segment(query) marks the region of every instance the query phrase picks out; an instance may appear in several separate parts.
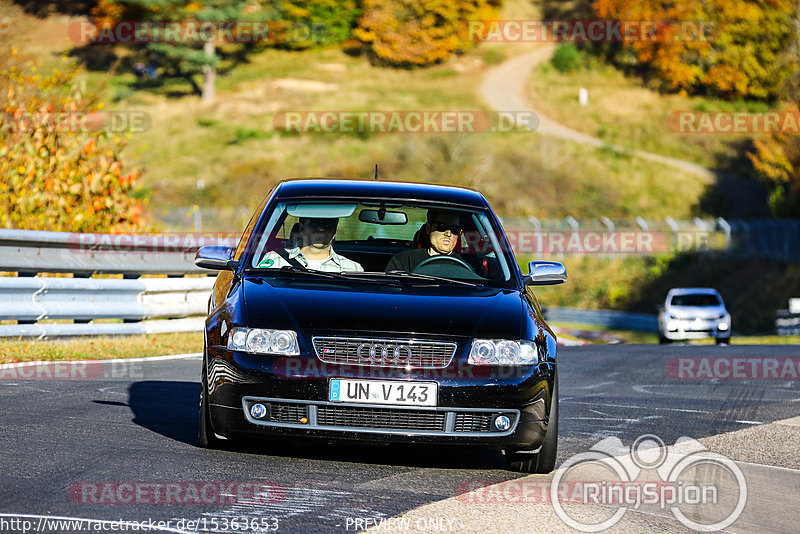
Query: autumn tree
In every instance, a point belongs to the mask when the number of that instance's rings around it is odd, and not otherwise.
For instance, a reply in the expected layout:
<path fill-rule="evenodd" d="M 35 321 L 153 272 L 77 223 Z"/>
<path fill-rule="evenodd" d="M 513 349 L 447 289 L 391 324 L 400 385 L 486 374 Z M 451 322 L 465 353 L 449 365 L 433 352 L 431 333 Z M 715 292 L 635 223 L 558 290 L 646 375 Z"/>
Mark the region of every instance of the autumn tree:
<path fill-rule="evenodd" d="M 467 49 L 477 43 L 468 40 L 467 23 L 471 21 L 481 21 L 498 19 L 499 0 L 363 0 L 363 13 L 352 35 L 367 45 L 375 58 L 384 63 L 404 67 L 429 65 L 447 59 L 453 54 Z"/>
<path fill-rule="evenodd" d="M 597 16 L 622 21 L 653 21 L 657 23 L 656 38 L 624 42 L 620 47 L 605 47 L 613 52 L 610 59 L 632 58 L 636 64 L 645 66 L 648 73 L 662 82 L 665 88 L 693 93 L 707 93 L 729 98 L 775 99 L 784 81 L 797 71 L 799 65 L 797 57 L 785 62 L 780 54 L 793 38 L 792 18 L 798 8 L 793 0 L 686 0 L 678 3 L 668 0 L 595 0 L 593 7 Z"/>
<path fill-rule="evenodd" d="M 186 79 L 206 103 L 213 102 L 217 72 L 221 59 L 218 46 L 225 44 L 246 48 L 257 44 L 262 39 L 267 40 L 276 29 L 274 25 L 270 28 L 269 23 L 279 20 L 279 1 L 225 0 L 207 0 L 197 1 L 175 0 L 100 0 L 92 13 L 98 27 L 94 42 L 114 42 L 115 29 L 125 22 L 152 23 L 154 28 L 164 27 L 171 22 L 181 29 L 172 36 L 164 32 L 159 35 L 156 30 L 150 33 L 143 32 L 143 42 L 131 43 L 137 46 L 144 46 L 149 57 L 155 57 L 166 75 Z M 243 59 L 242 54 L 230 54 L 229 58 L 234 62 Z M 198 85 L 194 79 L 202 75 L 202 84 Z M 206 27 L 213 30 L 205 31 Z"/>
<path fill-rule="evenodd" d="M 795 132 L 780 132 L 765 136 L 761 136 L 753 140 L 753 149 L 746 154 L 752 164 L 757 177 L 765 184 L 769 192 L 769 205 L 773 214 L 778 216 L 795 217 L 800 216 L 800 136 Z M 796 71 L 785 81 L 781 97 L 788 102 L 784 107 L 783 112 L 800 114 L 800 73 Z M 795 58 L 800 57 L 800 13 L 796 13 L 793 24 L 793 38 L 783 52 L 779 56 L 783 62 L 790 62 Z"/>
<path fill-rule="evenodd" d="M 67 63 L 51 71 L 43 71 L 36 61 L 18 51 L 0 28 L 0 47 L 7 52 L 0 56 L 0 139 L 0 227 L 7 228 L 84 232 L 129 231 L 143 228 L 143 200 L 138 197 L 139 170 L 124 161 L 125 132 L 112 132 L 103 128 L 102 102 L 79 82 L 80 68 Z"/>

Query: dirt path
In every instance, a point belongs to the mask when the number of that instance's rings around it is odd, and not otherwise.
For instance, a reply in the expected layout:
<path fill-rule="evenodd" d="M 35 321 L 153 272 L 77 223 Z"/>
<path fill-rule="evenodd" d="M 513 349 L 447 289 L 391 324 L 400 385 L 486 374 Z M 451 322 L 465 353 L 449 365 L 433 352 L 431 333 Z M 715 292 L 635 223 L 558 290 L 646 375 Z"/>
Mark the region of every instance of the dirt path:
<path fill-rule="evenodd" d="M 527 96 L 527 83 L 533 68 L 538 64 L 551 58 L 555 44 L 546 43 L 530 51 L 510 59 L 492 68 L 487 71 L 480 86 L 480 94 L 493 109 L 499 111 L 533 111 L 539 119 L 538 133 L 597 147 L 608 146 L 621 152 L 629 152 L 640 158 L 674 167 L 711 181 L 718 175 L 712 170 L 688 161 L 664 156 L 640 150 L 631 151 L 623 147 L 609 144 L 597 138 L 566 127 L 550 119 L 540 111 L 533 108 Z"/>

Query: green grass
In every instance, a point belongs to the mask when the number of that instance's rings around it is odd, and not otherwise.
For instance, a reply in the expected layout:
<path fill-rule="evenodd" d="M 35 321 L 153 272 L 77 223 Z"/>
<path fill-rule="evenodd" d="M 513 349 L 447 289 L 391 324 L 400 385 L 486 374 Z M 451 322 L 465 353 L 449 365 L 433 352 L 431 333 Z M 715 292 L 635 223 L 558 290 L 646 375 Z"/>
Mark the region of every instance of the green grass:
<path fill-rule="evenodd" d="M 146 357 L 153 356 L 203 352 L 203 332 L 191 332 L 129 336 L 101 336 L 62 340 L 20 340 L 6 339 L 0 340 L 0 363 L 11 363 L 33 361 L 99 360 L 106 359 Z"/>
<path fill-rule="evenodd" d="M 730 102 L 696 96 L 688 97 L 677 94 L 663 94 L 647 88 L 636 78 L 627 77 L 613 67 L 601 63 L 583 53 L 585 65 L 571 73 L 562 73 L 547 63 L 536 69 L 529 82 L 529 96 L 535 108 L 554 120 L 574 129 L 630 150 L 642 150 L 687 160 L 706 166 L 715 167 L 720 165 L 720 160 L 735 160 L 738 156 L 732 144 L 747 139 L 742 135 L 679 134 L 668 127 L 667 120 L 671 111 L 692 111 L 735 110 L 764 111 L 768 107 L 760 102 Z M 588 106 L 581 106 L 577 100 L 581 87 L 588 90 Z"/>
<path fill-rule="evenodd" d="M 607 340 L 599 339 L 592 339 L 591 336 L 581 335 L 581 332 L 601 333 L 627 344 L 654 344 L 658 343 L 657 333 L 628 330 L 608 329 L 594 325 L 571 323 L 559 323 L 550 324 L 566 332 L 564 336 L 570 339 L 584 339 L 593 344 L 606 344 Z M 734 335 L 730 344 L 743 345 L 800 345 L 800 336 L 779 336 L 775 335 L 763 336 L 745 336 Z M 709 338 L 683 342 L 690 345 L 715 345 L 715 340 Z"/>

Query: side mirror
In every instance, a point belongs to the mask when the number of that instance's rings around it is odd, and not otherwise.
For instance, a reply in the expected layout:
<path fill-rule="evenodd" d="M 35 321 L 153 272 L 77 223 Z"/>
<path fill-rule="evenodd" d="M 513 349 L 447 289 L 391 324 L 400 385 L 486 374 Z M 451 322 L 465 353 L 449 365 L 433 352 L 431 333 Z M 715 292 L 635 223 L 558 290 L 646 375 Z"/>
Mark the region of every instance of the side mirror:
<path fill-rule="evenodd" d="M 539 285 L 552 285 L 564 283 L 567 279 L 567 271 L 562 263 L 550 261 L 531 261 L 529 264 L 529 274 L 524 276 L 523 281 L 525 286 Z"/>
<path fill-rule="evenodd" d="M 194 262 L 196 266 L 207 269 L 216 270 L 225 270 L 236 271 L 238 268 L 238 262 L 232 259 L 233 248 L 225 246 L 204 246 L 197 250 Z"/>

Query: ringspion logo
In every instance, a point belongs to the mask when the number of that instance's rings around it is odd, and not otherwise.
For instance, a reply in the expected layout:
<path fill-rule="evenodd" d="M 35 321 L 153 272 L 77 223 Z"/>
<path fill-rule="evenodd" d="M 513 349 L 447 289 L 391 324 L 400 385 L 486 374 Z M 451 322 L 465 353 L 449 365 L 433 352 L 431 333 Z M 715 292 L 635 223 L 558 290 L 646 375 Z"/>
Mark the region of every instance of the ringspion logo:
<path fill-rule="evenodd" d="M 679 438 L 673 446 L 666 446 L 659 436 L 649 434 L 640 436 L 628 448 L 616 437 L 605 438 L 587 451 L 573 456 L 564 461 L 554 474 L 550 488 L 550 500 L 558 517 L 568 526 L 580 532 L 598 532 L 612 527 L 618 523 L 628 510 L 648 511 L 654 509 L 669 510 L 674 517 L 688 528 L 705 532 L 723 530 L 735 522 L 741 514 L 747 501 L 747 484 L 741 469 L 728 457 L 708 451 L 700 442 L 688 437 Z M 601 515 L 600 521 L 588 522 L 586 513 L 581 506 L 564 506 L 572 501 L 563 501 L 558 494 L 561 488 L 576 481 L 581 481 L 579 499 L 583 504 L 596 505 L 597 513 L 592 514 L 593 519 Z"/>

